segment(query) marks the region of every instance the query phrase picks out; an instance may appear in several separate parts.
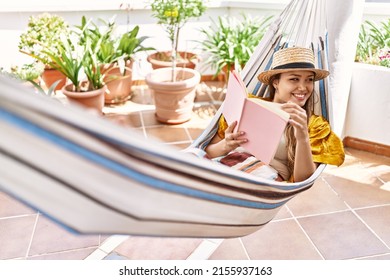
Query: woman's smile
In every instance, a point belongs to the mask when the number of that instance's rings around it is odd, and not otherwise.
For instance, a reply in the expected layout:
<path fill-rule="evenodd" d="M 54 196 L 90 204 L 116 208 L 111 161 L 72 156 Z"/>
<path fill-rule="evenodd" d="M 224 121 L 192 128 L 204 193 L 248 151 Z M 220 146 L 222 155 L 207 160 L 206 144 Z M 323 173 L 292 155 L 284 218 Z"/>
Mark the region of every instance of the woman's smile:
<path fill-rule="evenodd" d="M 292 93 L 293 96 L 299 101 L 306 101 L 307 97 L 307 96 L 306 94 L 298 93 Z"/>

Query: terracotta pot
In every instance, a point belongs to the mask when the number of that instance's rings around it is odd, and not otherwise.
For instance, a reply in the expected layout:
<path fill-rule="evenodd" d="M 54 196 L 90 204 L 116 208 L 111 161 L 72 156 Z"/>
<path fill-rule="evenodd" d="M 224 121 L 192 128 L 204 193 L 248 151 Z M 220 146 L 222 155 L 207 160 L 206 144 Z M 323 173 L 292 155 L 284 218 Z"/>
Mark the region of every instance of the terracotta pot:
<path fill-rule="evenodd" d="M 155 69 L 146 76 L 145 80 L 149 88 L 153 91 L 156 110 L 156 117 L 159 122 L 170 124 L 179 124 L 190 120 L 194 103 L 196 88 L 200 81 L 200 75 L 198 71 L 187 68 L 177 68 L 176 73 L 177 81 L 173 82 L 171 81 L 172 73 L 172 68 L 161 68 L 159 69 Z"/>
<path fill-rule="evenodd" d="M 151 63 L 153 69 L 156 69 L 168 67 L 172 67 L 171 55 L 171 51 L 167 51 L 163 52 L 158 52 L 151 54 L 147 56 L 147 61 Z M 188 52 L 179 51 L 178 54 L 178 58 L 177 62 L 176 67 L 195 69 L 196 65 L 199 61 L 199 56 L 194 53 Z"/>
<path fill-rule="evenodd" d="M 62 92 L 71 102 L 75 102 L 87 108 L 90 108 L 96 110 L 100 115 L 102 112 L 102 110 L 104 106 L 104 95 L 107 89 L 106 85 L 102 88 L 95 90 L 84 92 L 78 92 L 72 91 L 73 84 L 68 84 L 62 88 Z"/>
<path fill-rule="evenodd" d="M 55 69 L 45 68 L 44 71 L 41 76 L 47 88 L 49 89 L 53 83 L 59 80 L 61 80 L 61 82 L 56 86 L 55 91 L 63 88 L 66 82 L 66 76 L 59 71 Z"/>
<path fill-rule="evenodd" d="M 235 65 L 233 64 L 229 66 L 231 67 L 230 68 L 226 65 L 222 68 L 222 72 L 224 77 L 224 81 L 227 82 L 229 78 L 230 72 L 234 70 L 235 70 Z M 244 63 L 242 66 L 241 64 L 241 69 L 243 69 L 245 65 Z"/>
<path fill-rule="evenodd" d="M 105 100 L 105 104 L 119 104 L 125 102 L 130 99 L 131 95 L 132 77 L 132 61 L 128 62 L 130 63 L 126 63 L 125 71 L 125 75 L 121 74 L 119 66 L 115 66 L 106 71 L 104 81 L 107 87 L 107 91 L 104 98 Z"/>

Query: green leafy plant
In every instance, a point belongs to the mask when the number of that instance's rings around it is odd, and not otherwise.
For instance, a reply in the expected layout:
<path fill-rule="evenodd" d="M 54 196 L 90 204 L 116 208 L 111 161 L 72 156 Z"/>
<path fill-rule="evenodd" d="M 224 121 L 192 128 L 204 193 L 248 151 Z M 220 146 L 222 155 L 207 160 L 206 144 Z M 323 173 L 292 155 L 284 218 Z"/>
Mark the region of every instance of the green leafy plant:
<path fill-rule="evenodd" d="M 96 57 L 100 63 L 105 64 L 117 63 L 121 66 L 125 66 L 125 61 L 131 60 L 136 53 L 148 50 L 154 50 L 154 48 L 144 46 L 143 43 L 149 37 L 145 36 L 138 36 L 139 30 L 139 26 L 135 26 L 133 29 L 122 34 L 117 35 L 116 32 L 117 26 L 115 22 L 115 17 L 107 21 L 99 18 L 99 23 L 94 22 L 92 19 L 88 20 L 83 16 L 80 26 L 76 26 L 76 31 L 79 35 L 81 45 L 85 45 L 87 38 L 90 42 L 91 48 L 96 50 Z"/>
<path fill-rule="evenodd" d="M 38 93 L 50 96 L 54 94 L 57 85 L 61 81 L 56 81 L 51 87 L 47 89 L 42 87 L 39 81 L 39 78 L 44 70 L 43 64 L 39 63 L 30 63 L 20 66 L 12 66 L 8 72 L 2 68 L 0 69 L 0 73 L 5 75 L 13 79 L 24 82 L 31 83 L 34 87 Z"/>
<path fill-rule="evenodd" d="M 88 37 L 84 37 L 85 41 L 82 46 L 79 42 L 78 36 L 74 36 L 74 32 L 71 32 L 70 36 L 65 38 L 61 37 L 61 44 L 58 45 L 56 49 L 47 48 L 43 42 L 42 44 L 42 52 L 44 56 L 36 55 L 33 53 L 28 53 L 33 57 L 39 61 L 44 62 L 52 68 L 57 70 L 64 74 L 69 79 L 73 85 L 73 91 L 77 92 L 94 90 L 104 87 L 103 79 L 104 75 L 100 72 L 100 64 L 97 58 L 97 45 L 92 45 L 92 39 Z"/>
<path fill-rule="evenodd" d="M 390 48 L 390 19 L 386 20 L 388 21 L 383 21 L 376 25 L 374 22 L 367 20 L 362 24 L 359 36 L 357 48 L 356 50 L 355 61 L 369 64 L 380 65 L 388 67 L 390 66 L 390 56 L 389 52 Z"/>
<path fill-rule="evenodd" d="M 36 57 L 40 57 L 40 61 L 42 61 L 46 66 L 49 58 L 43 51 L 49 49 L 51 53 L 58 55 L 59 53 L 58 47 L 62 44 L 61 38 L 69 35 L 69 26 L 61 16 L 44 13 L 37 16 L 30 16 L 26 31 L 21 34 L 18 47 L 21 52 L 34 55 Z"/>
<path fill-rule="evenodd" d="M 184 25 L 191 19 L 199 18 L 206 10 L 205 1 L 199 0 L 151 0 L 151 5 L 152 13 L 153 17 L 157 18 L 158 24 L 162 25 L 168 35 L 171 42 L 172 50 L 172 57 L 175 61 L 178 47 L 180 32 Z"/>
<path fill-rule="evenodd" d="M 10 70 L 13 75 L 19 79 L 25 81 L 36 81 L 40 76 L 44 70 L 44 66 L 40 63 L 29 63 L 21 66 L 12 66 Z"/>
<path fill-rule="evenodd" d="M 223 70 L 228 73 L 233 69 L 241 70 L 251 56 L 254 50 L 265 33 L 273 16 L 261 17 L 251 17 L 242 13 L 241 18 L 226 16 L 219 16 L 217 21 L 211 19 L 211 25 L 207 28 L 202 28 L 201 32 L 205 37 L 204 41 L 199 41 L 202 50 L 207 53 L 207 58 L 204 65 L 208 65 L 215 70 L 215 77 Z"/>

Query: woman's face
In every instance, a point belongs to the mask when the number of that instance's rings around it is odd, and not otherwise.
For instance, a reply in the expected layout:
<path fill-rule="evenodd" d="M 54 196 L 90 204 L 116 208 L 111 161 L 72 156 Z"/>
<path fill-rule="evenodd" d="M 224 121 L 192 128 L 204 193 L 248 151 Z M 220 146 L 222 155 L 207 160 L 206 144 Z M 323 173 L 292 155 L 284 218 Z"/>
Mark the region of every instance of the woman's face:
<path fill-rule="evenodd" d="M 297 104 L 302 107 L 306 102 L 309 98 L 313 92 L 314 86 L 314 73 L 310 71 L 293 71 L 282 73 L 280 74 L 280 78 L 273 81 L 273 85 L 275 89 L 275 95 L 273 101 L 279 103 L 293 102 Z"/>

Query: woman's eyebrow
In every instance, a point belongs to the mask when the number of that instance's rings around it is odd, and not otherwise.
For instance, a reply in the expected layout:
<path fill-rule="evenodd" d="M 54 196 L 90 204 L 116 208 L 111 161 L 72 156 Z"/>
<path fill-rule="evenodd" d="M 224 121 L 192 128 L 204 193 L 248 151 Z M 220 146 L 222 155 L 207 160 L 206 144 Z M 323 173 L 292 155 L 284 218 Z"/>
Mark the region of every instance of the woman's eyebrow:
<path fill-rule="evenodd" d="M 302 75 L 301 74 L 297 74 L 291 73 L 287 75 L 290 76 L 302 77 Z M 307 75 L 307 77 L 313 77 L 316 75 L 312 74 L 308 74 L 310 75 Z"/>

